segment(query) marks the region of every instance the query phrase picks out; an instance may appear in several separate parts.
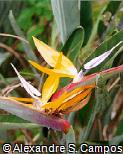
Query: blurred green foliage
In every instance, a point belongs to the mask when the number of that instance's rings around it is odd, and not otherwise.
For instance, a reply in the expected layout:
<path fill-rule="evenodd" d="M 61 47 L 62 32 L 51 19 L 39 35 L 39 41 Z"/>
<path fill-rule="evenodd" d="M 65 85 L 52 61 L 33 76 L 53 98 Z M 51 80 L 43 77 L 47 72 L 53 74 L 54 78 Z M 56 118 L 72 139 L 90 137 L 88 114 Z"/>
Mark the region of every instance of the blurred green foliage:
<path fill-rule="evenodd" d="M 41 88 L 41 83 L 47 79 L 45 75 L 33 70 L 27 61 L 30 57 L 35 58 L 42 65 L 46 65 L 43 59 L 35 49 L 32 39 L 33 35 L 58 49 L 62 49 L 63 53 L 69 57 L 75 64 L 78 70 L 82 69 L 84 63 L 114 47 L 118 42 L 123 41 L 123 21 L 122 17 L 123 3 L 120 1 L 94 1 L 93 3 L 89 1 L 81 1 L 79 10 L 79 17 L 75 17 L 80 19 L 80 27 L 76 27 L 76 20 L 70 20 L 66 22 L 62 15 L 62 20 L 60 20 L 61 28 L 65 23 L 67 26 L 65 33 L 67 34 L 63 45 L 59 35 L 64 31 L 58 32 L 54 19 L 59 20 L 60 16 L 58 15 L 54 18 L 50 0 L 28 0 L 24 1 L 19 1 L 13 4 L 10 1 L 6 2 L 0 1 L 0 11 L 2 12 L 5 7 L 5 13 L 0 20 L 1 33 L 12 33 L 12 31 L 8 17 L 9 10 L 13 10 L 13 15 L 16 24 L 12 25 L 13 33 L 25 38 L 29 41 L 29 45 L 16 39 L 0 36 L 5 45 L 7 45 L 13 49 L 17 56 L 6 49 L 0 48 L 0 91 L 2 95 L 8 86 L 9 85 L 18 83 L 18 80 L 15 76 L 14 72 L 10 66 L 11 61 L 18 68 L 23 75 L 28 79 L 37 87 Z M 70 131 L 66 136 L 61 133 L 58 133 L 52 130 L 48 130 L 48 137 L 45 137 L 41 128 L 26 121 L 22 120 L 15 116 L 6 115 L 6 112 L 0 110 L 0 124 L 2 125 L 0 135 L 0 140 L 8 141 L 6 131 L 10 133 L 9 136 L 9 142 L 17 141 L 24 142 L 25 137 L 29 144 L 32 140 L 36 144 L 50 144 L 56 142 L 60 144 L 65 144 L 71 141 L 76 142 L 77 146 L 83 141 L 101 144 L 103 142 L 107 144 L 109 140 L 111 140 L 109 144 L 112 143 L 118 144 L 122 142 L 123 114 L 121 109 L 123 106 L 123 101 L 116 101 L 117 97 L 123 99 L 123 91 L 122 86 L 123 74 L 119 74 L 107 80 L 106 80 L 101 76 L 97 81 L 97 87 L 92 96 L 88 104 L 81 110 L 69 116 L 68 119 L 71 119 L 73 126 Z M 102 64 L 88 72 L 88 74 L 94 73 L 109 68 L 123 64 L 123 47 L 122 43 L 118 48 L 114 49 L 112 53 Z M 69 17 L 71 15 L 68 1 L 65 6 L 56 11 Z M 25 97 L 29 96 L 23 91 L 22 87 L 11 92 L 11 95 Z M 61 86 L 66 85 L 70 80 L 63 79 Z M 112 112 L 117 108 L 115 119 L 111 118 Z M 62 6 L 59 0 L 56 5 Z M 15 128 L 13 138 L 11 132 Z M 31 51 L 33 52 L 34 56 L 30 55 Z M 74 29 L 70 34 L 70 29 Z M 22 127 L 19 123 L 23 123 Z M 24 123 L 28 125 L 24 127 Z M 20 132 L 17 128 L 21 128 Z M 7 129 L 4 130 L 4 125 Z M 22 63 L 18 60 L 21 59 Z M 9 122 L 7 124 L 3 122 Z"/>
<path fill-rule="evenodd" d="M 48 32 L 49 25 L 52 20 L 53 16 L 52 15 L 51 9 L 50 0 L 40 0 L 42 1 L 36 0 L 28 0 L 23 3 L 25 3 L 25 7 L 21 10 L 20 15 L 18 17 L 17 21 L 21 29 L 25 32 L 26 32 L 27 38 L 29 41 L 32 40 L 32 36 L 40 36 L 43 40 L 48 41 L 47 38 L 46 32 Z"/>

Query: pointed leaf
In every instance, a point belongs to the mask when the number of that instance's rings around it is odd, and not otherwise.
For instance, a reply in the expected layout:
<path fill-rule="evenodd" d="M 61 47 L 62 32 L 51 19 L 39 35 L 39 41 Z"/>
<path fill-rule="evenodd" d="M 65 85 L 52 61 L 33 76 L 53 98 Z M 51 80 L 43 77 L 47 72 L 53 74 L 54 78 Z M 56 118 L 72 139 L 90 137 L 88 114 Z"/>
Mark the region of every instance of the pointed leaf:
<path fill-rule="evenodd" d="M 7 59 L 8 59 L 9 56 L 10 58 L 10 53 L 2 53 L 1 51 L 0 56 L 0 67 L 2 63 Z"/>
<path fill-rule="evenodd" d="M 63 48 L 62 49 L 63 53 L 73 62 L 75 63 L 76 59 L 80 53 L 80 49 L 81 49 L 84 37 L 84 29 L 81 27 L 79 27 L 74 31 L 72 33 L 66 42 Z"/>
<path fill-rule="evenodd" d="M 14 115 L 8 114 L 0 114 L 0 122 L 13 123 L 27 123 L 28 121 L 22 119 Z"/>
<path fill-rule="evenodd" d="M 9 19 L 12 27 L 16 34 L 21 37 L 25 39 L 25 37 L 23 33 L 17 23 L 13 14 L 12 10 L 10 10 L 9 15 Z M 38 61 L 37 58 L 32 50 L 32 49 L 29 43 L 26 43 L 22 41 L 22 44 L 25 50 L 24 50 L 26 54 L 27 57 L 32 60 Z"/>
<path fill-rule="evenodd" d="M 17 129 L 23 129 L 24 128 L 25 129 L 38 128 L 40 127 L 40 125 L 31 123 L 20 123 L 22 124 L 18 123 L 14 123 L 4 122 L 0 122 L 0 130 L 4 130 Z"/>
<path fill-rule="evenodd" d="M 64 44 L 68 38 L 71 33 L 72 33 L 75 28 L 76 30 L 76 27 L 80 25 L 80 16 L 79 1 L 77 0 L 72 0 L 69 4 L 69 1 L 64 0 L 60 1 L 62 0 L 51 0 L 52 7 L 54 16 L 55 16 L 56 24 L 57 22 L 57 27 L 60 33 L 62 42 Z"/>
<path fill-rule="evenodd" d="M 92 2 L 90 1 L 80 1 L 80 25 L 83 26 L 84 30 L 85 30 L 85 34 L 86 34 L 84 38 L 83 46 L 86 45 L 87 42 L 91 33 L 93 24 L 92 9 Z"/>
<path fill-rule="evenodd" d="M 114 18 L 113 18 L 119 9 L 120 3 L 121 5 L 121 1 L 109 1 L 102 14 L 102 16 L 107 16 L 107 17 L 107 21 L 104 21 L 106 20 L 106 19 L 102 18 L 100 19 L 98 27 L 98 31 L 97 31 L 99 36 L 102 37 L 106 31 L 109 27 L 109 25 Z M 106 25 L 106 22 L 109 22 L 108 23 L 108 25 Z"/>
<path fill-rule="evenodd" d="M 66 139 L 66 146 L 68 150 L 68 145 L 71 143 L 75 144 L 76 143 L 75 140 L 75 135 L 73 127 L 71 126 L 69 130 L 69 131 L 65 137 Z M 68 151 L 67 154 L 70 154 Z"/>

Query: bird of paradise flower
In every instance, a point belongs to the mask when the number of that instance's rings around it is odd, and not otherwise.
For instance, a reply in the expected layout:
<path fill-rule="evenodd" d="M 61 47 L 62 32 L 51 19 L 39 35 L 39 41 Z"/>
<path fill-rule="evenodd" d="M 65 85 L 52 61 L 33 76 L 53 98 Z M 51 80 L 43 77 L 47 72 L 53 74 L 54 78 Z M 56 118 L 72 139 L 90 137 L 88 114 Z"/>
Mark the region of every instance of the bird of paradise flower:
<path fill-rule="evenodd" d="M 117 73 L 123 71 L 123 65 L 90 75 L 84 76 L 83 69 L 78 73 L 76 68 L 70 60 L 61 53 L 63 52 L 58 52 L 34 37 L 33 38 L 36 46 L 39 52 L 44 59 L 52 68 L 52 69 L 44 67 L 33 61 L 28 62 L 33 65 L 36 69 L 49 75 L 44 84 L 42 89 L 42 93 L 35 88 L 21 76 L 13 64 L 11 64 L 21 82 L 21 85 L 27 92 L 32 98 L 22 98 L 10 97 L 6 98 L 4 97 L 0 97 L 0 108 L 5 110 L 22 118 L 45 126 L 50 127 L 57 130 L 63 131 L 67 133 L 70 127 L 70 123 L 67 120 L 63 119 L 63 115 L 76 111 L 84 107 L 88 102 L 92 92 L 92 89 L 96 87 L 96 79 L 98 75 L 102 75 L 108 77 L 114 73 Z M 118 46 L 123 42 L 120 42 L 110 50 L 95 58 L 90 61 L 83 66 L 86 71 L 97 66 L 109 56 L 117 46 Z M 56 92 L 59 84 L 60 77 L 69 77 L 74 79 L 70 84 Z M 23 102 L 30 102 L 30 104 L 22 103 Z"/>

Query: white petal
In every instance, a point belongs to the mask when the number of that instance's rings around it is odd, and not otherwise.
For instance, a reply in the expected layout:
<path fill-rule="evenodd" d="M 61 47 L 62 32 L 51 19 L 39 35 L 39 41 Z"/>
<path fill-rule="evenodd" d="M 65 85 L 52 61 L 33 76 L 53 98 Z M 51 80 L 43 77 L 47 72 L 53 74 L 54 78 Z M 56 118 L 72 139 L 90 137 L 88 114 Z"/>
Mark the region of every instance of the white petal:
<path fill-rule="evenodd" d="M 102 63 L 112 52 L 112 51 L 122 43 L 123 43 L 123 41 L 120 41 L 119 43 L 110 50 L 95 58 L 91 60 L 85 64 L 84 63 L 84 68 L 87 70 L 95 67 Z"/>
<path fill-rule="evenodd" d="M 39 96 L 41 96 L 41 93 L 34 87 L 29 83 L 22 77 L 14 66 L 15 65 L 11 64 L 17 75 L 20 80 L 21 83 L 24 88 L 27 92 L 29 94 L 33 97 L 32 98 L 38 99 Z M 38 97 L 37 98 L 37 96 L 38 96 Z"/>
<path fill-rule="evenodd" d="M 74 83 L 81 81 L 83 77 L 83 70 L 82 70 L 74 77 L 73 82 Z"/>

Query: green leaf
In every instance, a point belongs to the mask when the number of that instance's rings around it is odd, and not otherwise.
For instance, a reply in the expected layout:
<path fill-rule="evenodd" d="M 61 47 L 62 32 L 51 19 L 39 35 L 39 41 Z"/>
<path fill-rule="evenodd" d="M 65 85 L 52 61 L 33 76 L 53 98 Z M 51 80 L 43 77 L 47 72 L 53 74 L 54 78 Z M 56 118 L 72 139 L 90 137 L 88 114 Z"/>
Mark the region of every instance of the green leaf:
<path fill-rule="evenodd" d="M 66 56 L 67 54 L 67 56 L 71 61 L 75 63 L 76 59 L 80 52 L 81 47 L 84 39 L 84 29 L 81 27 L 78 28 L 74 31 L 73 32 L 70 36 L 68 40 L 66 42 L 63 48 L 62 47 L 62 51 L 63 51 Z"/>
<path fill-rule="evenodd" d="M 95 112 L 99 113 L 97 112 L 101 113 L 100 114 L 104 112 L 106 108 L 107 109 L 108 108 L 111 102 L 111 98 L 109 93 L 106 88 L 105 85 L 104 86 L 99 88 L 100 87 L 97 88 L 95 93 L 96 99 L 96 103 L 98 104 L 98 108 L 94 110 L 96 111 Z M 104 81 L 100 81 L 104 83 L 102 84 L 106 84 L 105 79 Z"/>
<path fill-rule="evenodd" d="M 27 121 L 20 118 L 14 115 L 2 115 L 4 114 L 0 115 L 0 122 L 5 122 L 8 123 L 6 122 L 13 123 L 27 123 Z M 28 121 L 28 123 L 29 123 L 29 122 Z"/>
<path fill-rule="evenodd" d="M 10 55 L 10 53 L 2 53 L 1 51 L 0 56 L 0 66 L 7 58 L 8 60 L 8 58 Z"/>
<path fill-rule="evenodd" d="M 121 1 L 117 1 L 116 4 L 117 2 L 116 9 L 115 6 L 113 6 L 113 1 L 108 2 L 110 3 L 106 3 L 106 4 L 101 10 L 93 27 L 92 32 L 89 39 L 87 44 L 83 50 L 82 54 L 81 55 L 82 59 L 85 59 L 86 56 L 87 58 L 90 54 L 91 53 L 93 52 L 93 45 L 94 41 L 96 38 L 98 34 L 99 24 L 100 26 L 100 21 L 102 21 L 104 12 L 106 11 L 107 13 L 108 10 L 112 11 L 112 15 L 113 14 L 117 13 L 114 11 L 117 11 L 118 7 L 119 4 L 120 6 Z M 102 31 L 103 33 L 106 29 Z M 111 9 L 114 7 L 115 9 Z"/>
<path fill-rule="evenodd" d="M 105 23 L 105 21 L 103 20 L 108 20 L 106 22 L 110 23 L 113 18 L 113 17 L 119 8 L 119 7 L 121 3 L 121 1 L 110 1 L 106 7 L 102 15 L 102 16 L 106 16 L 104 17 L 108 19 L 104 19 L 103 18 L 103 17 L 100 19 L 98 29 L 98 35 L 101 37 L 109 26 L 110 25 L 106 26 Z"/>
<path fill-rule="evenodd" d="M 123 90 L 123 73 L 120 73 L 120 85 Z"/>
<path fill-rule="evenodd" d="M 57 37 L 58 35 L 57 26 L 55 21 L 54 20 L 52 24 L 51 37 L 51 44 L 50 45 L 54 48 L 56 49 L 58 45 L 58 41 Z"/>
<path fill-rule="evenodd" d="M 23 30 L 27 30 L 30 26 L 31 28 L 32 22 L 32 17 L 34 13 L 35 9 L 36 8 L 31 7 L 33 8 L 28 9 L 28 8 L 22 10 L 22 11 L 18 19 L 18 24 L 19 24 L 22 29 L 23 27 Z"/>
<path fill-rule="evenodd" d="M 68 38 L 69 36 L 73 31 L 74 30 L 80 25 L 80 12 L 78 4 L 78 1 L 76 0 L 72 0 L 71 2 L 66 0 L 51 0 L 52 7 L 53 11 L 53 15 L 54 14 L 58 29 L 60 33 L 62 42 L 64 44 Z"/>
<path fill-rule="evenodd" d="M 81 140 L 83 142 L 87 141 L 91 132 L 91 131 L 96 115 L 99 113 L 100 116 L 110 104 L 111 102 L 110 96 L 108 92 L 105 87 L 105 80 L 101 77 L 100 77 L 97 82 L 98 82 L 97 87 L 95 92 L 96 100 L 94 100 L 92 104 L 93 104 L 92 110 L 90 116 L 87 126 Z"/>
<path fill-rule="evenodd" d="M 62 52 L 63 50 L 64 55 L 65 55 L 75 64 L 77 58 L 80 53 L 80 49 L 81 49 L 84 38 L 84 29 L 81 27 L 79 27 L 74 31 L 73 32 L 70 36 L 68 40 L 67 40 L 65 44 L 61 50 Z M 68 78 L 62 78 L 60 81 L 60 87 L 63 87 L 70 82 L 70 79 Z"/>
<path fill-rule="evenodd" d="M 88 53 L 88 52 L 92 51 L 88 49 L 92 46 L 92 44 L 95 39 L 97 35 L 97 31 L 98 29 L 99 23 L 102 17 L 102 15 L 106 7 L 105 5 L 102 10 L 100 12 L 95 23 L 93 27 L 92 32 L 88 41 L 87 45 L 84 47 L 86 48 L 83 54 L 82 55 L 82 56 L 86 54 L 87 56 Z M 85 53 L 86 51 L 87 53 Z"/>
<path fill-rule="evenodd" d="M 121 41 L 123 41 L 123 36 L 122 38 L 123 34 L 123 30 L 120 31 L 108 39 L 102 43 L 101 44 L 97 49 L 96 47 L 96 50 L 86 59 L 85 63 L 89 61 L 95 57 L 96 57 L 107 51 L 111 49 L 117 44 Z M 103 67 L 106 62 L 108 62 L 109 59 L 116 53 L 117 49 L 117 48 L 115 49 L 114 50 L 110 56 L 105 60 L 103 61 L 105 62 L 103 62 L 95 68 L 91 69 L 92 70 L 88 72 L 90 73 L 93 73 L 98 71 L 103 69 L 100 69 Z M 116 57 L 115 55 L 114 58 Z"/>
<path fill-rule="evenodd" d="M 27 35 L 28 40 L 32 41 L 30 40 L 32 40 L 32 36 L 36 36 L 35 37 L 39 35 L 44 31 L 44 27 L 43 27 L 36 25 L 37 26 L 33 26 L 28 30 Z"/>
<path fill-rule="evenodd" d="M 65 137 L 66 139 L 66 147 L 69 147 L 67 146 L 71 143 L 75 144 L 76 143 L 75 140 L 75 135 L 72 125 L 69 130 L 69 131 Z M 70 154 L 68 151 L 67 154 Z M 68 149 L 69 148 L 67 148 L 67 149 Z"/>
<path fill-rule="evenodd" d="M 20 15 L 20 13 L 23 8 L 25 2 L 23 1 L 16 1 L 10 0 L 12 1 L 0 1 L 0 12 L 1 16 L 0 21 L 0 26 L 1 32 L 6 32 L 10 33 L 12 32 L 11 29 L 9 22 L 8 17 L 9 10 L 13 10 L 13 11 L 16 15 L 17 17 L 19 13 Z M 3 39 L 2 42 L 4 42 L 3 40 L 5 39 Z"/>
<path fill-rule="evenodd" d="M 12 129 L 16 129 L 29 128 L 27 129 L 35 128 L 39 128 L 40 126 L 36 124 L 30 123 L 20 123 L 22 124 L 18 123 L 14 123 L 4 122 L 0 122 L 0 130 L 7 130 Z"/>
<path fill-rule="evenodd" d="M 114 61 L 117 56 L 122 52 L 123 52 L 123 46 L 121 47 L 120 48 L 117 52 L 116 51 L 113 55 L 112 53 L 110 57 L 112 57 L 106 62 L 105 62 L 104 66 L 102 66 L 101 70 L 104 70 L 112 67 Z"/>
<path fill-rule="evenodd" d="M 75 134 L 72 126 L 71 126 L 68 133 L 67 132 L 66 139 L 66 144 L 69 143 L 75 143 Z"/>
<path fill-rule="evenodd" d="M 29 122 L 18 117 L 13 115 L 0 115 L 0 130 L 5 130 L 14 129 L 25 128 L 29 128 L 27 129 L 31 128 L 35 128 L 40 127 L 38 124 L 30 123 Z"/>
<path fill-rule="evenodd" d="M 122 135 L 123 133 L 122 129 L 123 131 L 123 120 L 122 118 L 119 122 L 118 126 L 117 127 L 116 135 Z M 121 116 L 122 116 L 122 115 L 121 114 Z"/>
<path fill-rule="evenodd" d="M 85 34 L 83 46 L 86 45 L 87 42 L 91 33 L 93 24 L 92 17 L 92 2 L 90 1 L 80 1 L 80 25 L 84 28 L 85 32 L 86 36 Z"/>
<path fill-rule="evenodd" d="M 12 27 L 16 34 L 25 39 L 26 39 L 23 33 L 17 23 L 11 10 L 9 14 L 9 19 Z M 28 59 L 36 61 L 38 61 L 36 56 L 32 50 L 31 46 L 29 46 L 31 45 L 24 42 L 22 42 L 22 44 L 25 50 L 24 50 Z"/>
<path fill-rule="evenodd" d="M 113 138 L 109 141 L 109 144 L 110 146 L 113 145 L 117 146 L 118 145 L 122 142 L 123 142 L 123 135 L 118 135 L 120 136 L 117 136 Z M 113 154 L 110 152 L 106 153 L 109 154 Z M 121 143 L 121 145 L 122 145 L 122 144 Z"/>
<path fill-rule="evenodd" d="M 72 114 L 71 112 L 68 118 L 68 121 L 72 124 L 70 125 L 74 125 L 74 123 L 76 112 L 72 112 Z"/>

